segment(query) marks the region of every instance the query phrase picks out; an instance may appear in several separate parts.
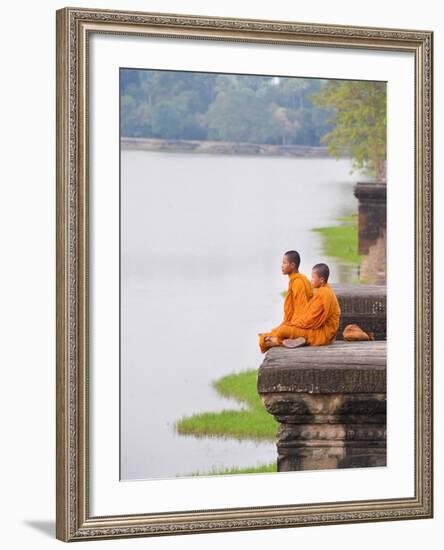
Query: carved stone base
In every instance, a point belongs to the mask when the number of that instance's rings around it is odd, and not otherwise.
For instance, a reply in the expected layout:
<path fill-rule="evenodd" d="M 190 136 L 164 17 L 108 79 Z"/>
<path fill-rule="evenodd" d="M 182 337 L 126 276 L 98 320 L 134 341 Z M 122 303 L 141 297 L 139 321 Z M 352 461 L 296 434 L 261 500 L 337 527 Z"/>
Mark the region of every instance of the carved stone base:
<path fill-rule="evenodd" d="M 332 423 L 340 416 L 346 422 L 350 420 L 341 415 L 335 415 L 331 417 L 314 418 L 314 424 L 280 424 L 277 434 L 278 466 L 278 471 L 285 471 L 357 467 L 380 466 L 386 466 L 386 430 L 384 422 L 385 416 L 379 413 L 376 418 L 370 418 L 369 423 L 365 423 L 365 415 L 361 415 L 361 423 L 357 424 L 351 423 Z M 375 400 L 375 405 L 381 409 L 385 399 L 381 396 L 381 401 Z"/>
<path fill-rule="evenodd" d="M 277 470 L 285 471 L 381 466 L 386 466 L 386 342 L 337 342 L 328 346 L 308 347 L 291 350 L 280 347 L 271 348 L 267 353 L 258 375 L 258 391 L 266 410 L 278 420 L 279 426 L 277 433 Z"/>

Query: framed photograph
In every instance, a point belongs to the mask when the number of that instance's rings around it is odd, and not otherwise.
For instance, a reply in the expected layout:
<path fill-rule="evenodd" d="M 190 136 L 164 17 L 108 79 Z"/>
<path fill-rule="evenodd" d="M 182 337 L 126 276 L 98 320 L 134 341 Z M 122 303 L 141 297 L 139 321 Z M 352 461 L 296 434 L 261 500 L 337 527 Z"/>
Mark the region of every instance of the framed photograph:
<path fill-rule="evenodd" d="M 149 536 L 425 518 L 433 517 L 432 462 L 432 210 L 433 30 L 364 27 L 177 14 L 66 8 L 56 11 L 57 69 L 57 208 L 56 537 L 63 541 Z"/>

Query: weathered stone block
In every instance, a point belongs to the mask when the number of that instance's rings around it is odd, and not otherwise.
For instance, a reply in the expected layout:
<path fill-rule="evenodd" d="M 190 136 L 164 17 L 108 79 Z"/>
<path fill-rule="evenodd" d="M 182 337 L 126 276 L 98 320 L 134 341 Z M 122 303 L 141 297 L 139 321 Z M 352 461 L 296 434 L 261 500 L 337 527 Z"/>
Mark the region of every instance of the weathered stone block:
<path fill-rule="evenodd" d="M 357 324 L 364 330 L 373 332 L 376 340 L 386 340 L 386 285 L 362 285 L 340 284 L 333 284 L 331 285 L 337 296 L 341 309 L 340 325 L 336 340 L 342 340 L 342 333 L 345 326 L 349 324 Z"/>
<path fill-rule="evenodd" d="M 258 371 L 257 389 L 266 410 L 278 420 L 277 441 L 277 466 L 279 471 L 381 466 L 386 466 L 386 342 L 382 341 L 366 342 L 339 342 L 326 346 L 310 346 L 294 349 L 275 347 L 266 352 L 264 360 Z"/>
<path fill-rule="evenodd" d="M 359 214 L 359 242 L 358 246 L 359 254 L 367 254 L 371 245 L 375 244 L 376 241 L 380 235 L 381 231 L 386 229 L 386 184 L 366 183 L 359 183 L 355 186 L 354 193 L 359 202 L 358 210 Z"/>

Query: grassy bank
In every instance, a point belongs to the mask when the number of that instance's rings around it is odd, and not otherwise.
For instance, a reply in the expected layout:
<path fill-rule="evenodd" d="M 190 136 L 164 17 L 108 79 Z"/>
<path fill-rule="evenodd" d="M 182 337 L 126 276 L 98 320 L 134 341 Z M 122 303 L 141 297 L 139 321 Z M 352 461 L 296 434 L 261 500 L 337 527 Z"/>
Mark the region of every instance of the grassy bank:
<path fill-rule="evenodd" d="M 351 215 L 346 217 L 338 218 L 338 225 L 328 227 L 314 228 L 313 231 L 317 232 L 321 235 L 322 241 L 323 251 L 325 255 L 335 259 L 344 264 L 359 266 L 362 258 L 358 253 L 358 219 L 357 215 Z"/>
<path fill-rule="evenodd" d="M 243 410 L 229 410 L 225 409 L 219 412 L 211 412 L 201 413 L 182 418 L 175 423 L 175 428 L 178 433 L 200 437 L 209 437 L 213 436 L 234 437 L 240 439 L 275 440 L 276 432 L 278 423 L 270 414 L 266 412 L 257 392 L 256 386 L 257 382 L 257 370 L 248 370 L 225 376 L 213 382 L 213 386 L 218 393 L 225 397 L 234 399 L 244 405 Z"/>

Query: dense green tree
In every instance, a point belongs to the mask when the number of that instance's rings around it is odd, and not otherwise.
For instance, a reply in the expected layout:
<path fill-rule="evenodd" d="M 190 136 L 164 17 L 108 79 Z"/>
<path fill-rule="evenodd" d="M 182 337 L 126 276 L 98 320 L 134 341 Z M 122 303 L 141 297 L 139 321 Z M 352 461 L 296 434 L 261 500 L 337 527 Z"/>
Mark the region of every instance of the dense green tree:
<path fill-rule="evenodd" d="M 386 182 L 386 82 L 328 80 L 330 81 L 325 81 L 319 92 L 312 94 L 311 99 L 315 105 L 333 108 L 333 116 L 331 121 L 334 126 L 332 130 L 323 136 L 321 141 L 327 144 L 331 153 L 337 157 L 342 153 L 344 148 L 348 149 L 353 159 L 353 170 L 359 169 L 374 177 L 377 182 Z"/>
<path fill-rule="evenodd" d="M 265 143 L 270 134 L 272 125 L 269 105 L 262 99 L 257 97 L 254 91 L 249 88 L 241 88 L 237 89 L 219 89 L 215 101 L 209 107 L 206 118 L 208 129 L 208 138 L 212 139 L 237 142 L 246 142 Z"/>

